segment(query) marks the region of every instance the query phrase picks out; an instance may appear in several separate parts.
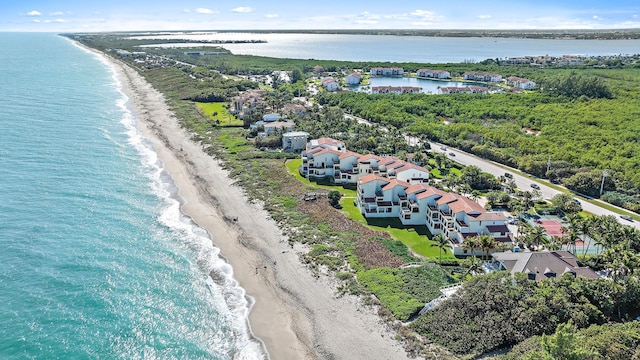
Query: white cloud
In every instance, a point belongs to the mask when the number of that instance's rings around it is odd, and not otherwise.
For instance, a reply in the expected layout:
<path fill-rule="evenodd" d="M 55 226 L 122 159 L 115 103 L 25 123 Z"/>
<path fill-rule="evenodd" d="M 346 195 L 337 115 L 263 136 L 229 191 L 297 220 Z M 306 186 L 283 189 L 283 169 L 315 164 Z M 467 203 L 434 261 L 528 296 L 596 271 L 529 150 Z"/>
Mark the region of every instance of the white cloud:
<path fill-rule="evenodd" d="M 54 12 L 49 14 L 49 16 L 60 16 L 64 15 L 64 12 L 58 11 L 59 12 Z"/>
<path fill-rule="evenodd" d="M 421 10 L 417 9 L 419 10 L 414 10 L 413 12 L 409 13 L 414 16 L 421 17 L 427 19 L 434 19 L 437 17 L 435 13 L 431 11 L 425 10 Z"/>
<path fill-rule="evenodd" d="M 635 14 L 631 16 L 633 17 L 631 18 L 634 18 L 635 19 L 640 17 L 639 15 Z"/>
<path fill-rule="evenodd" d="M 592 18 L 595 20 L 603 20 L 603 18 L 599 16 L 595 15 L 594 14 Z"/>
<path fill-rule="evenodd" d="M 379 22 L 375 20 L 359 19 L 357 20 L 355 20 L 354 23 L 358 24 L 369 25 L 373 25 L 378 23 Z"/>
<path fill-rule="evenodd" d="M 489 19 L 493 17 L 490 15 L 480 15 L 476 17 L 479 19 Z"/>
<path fill-rule="evenodd" d="M 32 21 L 35 23 L 40 23 L 40 20 L 38 19 L 33 19 Z"/>
<path fill-rule="evenodd" d="M 26 14 L 28 16 L 40 16 L 43 14 L 38 11 L 34 10 Z"/>
<path fill-rule="evenodd" d="M 266 14 L 265 17 L 268 18 L 278 18 L 279 16 L 279 14 Z"/>
<path fill-rule="evenodd" d="M 248 13 L 253 11 L 254 10 L 250 7 L 237 7 L 233 9 L 231 9 L 232 12 L 243 13 Z"/>
<path fill-rule="evenodd" d="M 361 16 L 367 19 L 380 19 L 380 16 L 375 14 L 372 14 L 366 11 L 362 13 Z"/>
<path fill-rule="evenodd" d="M 66 23 L 67 21 L 68 20 L 62 19 L 56 19 L 50 20 L 48 19 L 43 22 L 48 23 Z"/>
<path fill-rule="evenodd" d="M 195 11 L 200 14 L 214 14 L 219 12 L 211 9 L 205 8 L 197 8 Z"/>

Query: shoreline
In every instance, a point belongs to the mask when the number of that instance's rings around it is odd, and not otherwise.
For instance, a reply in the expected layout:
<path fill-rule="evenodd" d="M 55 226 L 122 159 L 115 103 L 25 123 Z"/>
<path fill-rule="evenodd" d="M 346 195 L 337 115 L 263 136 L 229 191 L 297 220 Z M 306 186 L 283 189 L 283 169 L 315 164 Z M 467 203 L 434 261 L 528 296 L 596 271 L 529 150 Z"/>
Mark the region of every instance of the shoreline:
<path fill-rule="evenodd" d="M 125 64 L 98 51 L 83 47 L 105 58 L 115 69 L 136 119 L 138 128 L 144 138 L 151 143 L 166 171 L 171 177 L 184 201 L 181 211 L 209 234 L 214 245 L 220 249 L 220 256 L 233 268 L 233 277 L 245 291 L 249 303 L 248 326 L 250 333 L 266 350 L 266 359 L 331 359 L 362 358 L 409 359 L 400 343 L 394 340 L 395 333 L 389 330 L 375 312 L 376 308 L 362 305 L 360 298 L 348 294 L 337 298 L 331 278 L 324 276 L 317 278 L 299 261 L 299 256 L 304 250 L 302 246 L 290 246 L 277 225 L 260 205 L 249 202 L 242 190 L 234 184 L 218 160 L 205 153 L 201 145 L 194 143 L 167 106 L 162 94 L 155 90 L 134 70 Z"/>

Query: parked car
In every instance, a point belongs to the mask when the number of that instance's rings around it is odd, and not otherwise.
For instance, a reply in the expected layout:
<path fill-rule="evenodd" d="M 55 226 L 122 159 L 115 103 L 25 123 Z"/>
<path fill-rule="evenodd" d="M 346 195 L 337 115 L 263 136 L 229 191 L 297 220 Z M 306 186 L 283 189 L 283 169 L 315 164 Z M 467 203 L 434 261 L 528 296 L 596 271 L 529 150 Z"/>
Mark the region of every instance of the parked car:
<path fill-rule="evenodd" d="M 531 183 L 531 188 L 539 190 L 540 189 L 539 185 L 535 183 Z"/>
<path fill-rule="evenodd" d="M 449 152 L 449 156 L 455 156 L 455 153 L 451 152 Z"/>
<path fill-rule="evenodd" d="M 509 178 L 509 179 L 513 178 L 513 175 L 511 173 L 505 172 L 504 176 L 507 178 Z"/>
<path fill-rule="evenodd" d="M 620 215 L 620 219 L 621 218 L 628 221 L 633 221 L 633 218 L 631 216 L 627 215 Z"/>

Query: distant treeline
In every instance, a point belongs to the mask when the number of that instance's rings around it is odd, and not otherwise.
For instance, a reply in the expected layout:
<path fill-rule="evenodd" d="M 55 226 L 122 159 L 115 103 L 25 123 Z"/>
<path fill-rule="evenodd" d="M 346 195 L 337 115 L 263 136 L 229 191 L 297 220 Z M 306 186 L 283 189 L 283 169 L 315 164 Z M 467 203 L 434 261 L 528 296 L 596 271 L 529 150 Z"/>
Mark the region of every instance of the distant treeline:
<path fill-rule="evenodd" d="M 512 38 L 553 39 L 640 39 L 640 29 L 633 29 L 565 30 L 443 30 L 394 29 L 369 29 L 365 30 L 347 29 L 336 29 L 332 30 L 245 30 L 241 31 L 235 30 L 232 32 L 271 33 L 291 33 L 314 34 L 343 34 L 368 35 L 422 36 L 439 37 L 489 37 Z"/>

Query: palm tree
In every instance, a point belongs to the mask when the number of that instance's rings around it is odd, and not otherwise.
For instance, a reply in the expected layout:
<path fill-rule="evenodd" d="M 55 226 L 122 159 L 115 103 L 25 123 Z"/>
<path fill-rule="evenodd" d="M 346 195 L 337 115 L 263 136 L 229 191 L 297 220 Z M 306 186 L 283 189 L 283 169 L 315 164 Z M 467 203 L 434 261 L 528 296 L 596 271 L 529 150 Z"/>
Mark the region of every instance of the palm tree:
<path fill-rule="evenodd" d="M 566 241 L 565 237 L 559 236 L 554 236 L 556 235 L 552 236 L 550 241 L 548 245 L 547 244 L 547 249 L 551 251 L 556 250 L 561 250 L 562 246 L 565 242 Z"/>
<path fill-rule="evenodd" d="M 568 226 L 564 227 L 563 230 L 568 234 L 569 238 L 569 244 L 573 244 L 573 256 L 577 255 L 576 243 L 576 239 L 578 235 L 579 230 L 579 224 L 581 220 L 581 216 L 577 213 L 574 213 L 567 215 L 569 222 Z"/>
<path fill-rule="evenodd" d="M 529 232 L 526 237 L 528 243 L 535 249 L 548 242 L 546 233 L 543 227 L 539 226 L 534 226 Z"/>
<path fill-rule="evenodd" d="M 606 250 L 613 247 L 614 245 L 619 244 L 626 243 L 628 248 L 633 238 L 633 233 L 636 229 L 634 228 L 620 225 L 614 216 L 600 216 L 598 226 L 594 236 L 595 243 L 601 246 L 601 250 Z"/>
<path fill-rule="evenodd" d="M 463 262 L 463 267 L 464 265 L 467 269 L 464 274 L 465 278 L 467 274 L 474 274 L 479 273 L 482 269 L 482 262 L 479 260 L 474 256 L 474 257 L 467 259 Z"/>
<path fill-rule="evenodd" d="M 488 260 L 490 251 L 495 249 L 499 246 L 498 245 L 497 241 L 490 235 L 484 235 L 484 234 L 478 236 L 479 241 L 479 245 L 480 247 L 486 255 L 486 260 L 487 258 Z"/>
<path fill-rule="evenodd" d="M 448 248 L 449 246 L 449 240 L 442 234 L 436 234 L 431 240 L 435 242 L 431 244 L 431 247 L 437 246 L 439 248 L 440 252 L 440 263 L 442 263 L 442 250 Z"/>
<path fill-rule="evenodd" d="M 579 228 L 581 233 L 582 233 L 584 242 L 587 246 L 583 246 L 583 256 L 587 256 L 586 255 L 590 246 L 591 241 L 591 237 L 590 235 L 594 232 L 594 228 L 598 225 L 598 217 L 590 216 L 583 219 L 579 224 Z"/>
<path fill-rule="evenodd" d="M 475 237 L 470 237 L 464 240 L 462 244 L 462 248 L 465 250 L 470 250 L 474 258 L 476 257 L 475 251 L 480 248 L 479 244 L 479 240 L 477 236 L 473 236 Z"/>

